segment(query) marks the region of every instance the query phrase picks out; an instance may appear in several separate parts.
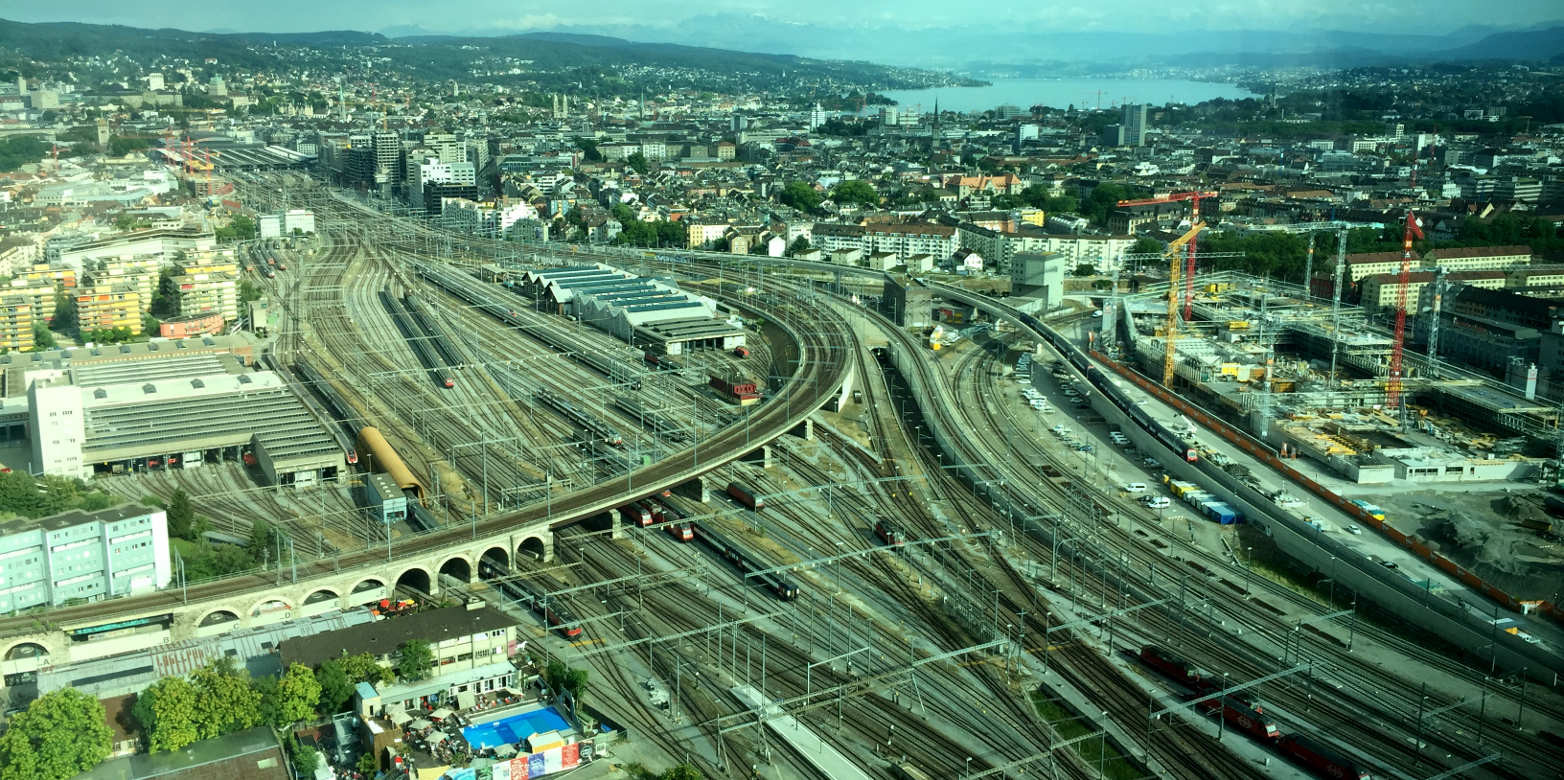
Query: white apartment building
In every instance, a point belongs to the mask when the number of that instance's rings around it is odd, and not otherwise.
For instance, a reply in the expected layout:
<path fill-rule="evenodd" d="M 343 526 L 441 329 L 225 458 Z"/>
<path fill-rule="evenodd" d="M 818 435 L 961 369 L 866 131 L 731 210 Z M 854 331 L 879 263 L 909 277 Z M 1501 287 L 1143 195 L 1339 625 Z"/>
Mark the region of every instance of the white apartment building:
<path fill-rule="evenodd" d="M 92 601 L 149 591 L 167 586 L 172 577 L 165 511 L 135 504 L 125 504 L 95 512 L 74 510 L 44 518 L 9 521 L 0 525 L 0 613 L 8 613 L 43 605 L 57 606 L 76 599 Z"/>

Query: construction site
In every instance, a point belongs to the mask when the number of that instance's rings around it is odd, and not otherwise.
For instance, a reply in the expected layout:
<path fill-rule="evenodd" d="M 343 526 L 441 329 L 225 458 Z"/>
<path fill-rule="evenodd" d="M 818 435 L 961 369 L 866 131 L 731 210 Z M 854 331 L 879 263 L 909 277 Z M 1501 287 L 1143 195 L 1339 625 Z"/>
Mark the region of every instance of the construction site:
<path fill-rule="evenodd" d="M 1557 545 L 1557 525 L 1546 489 L 1559 481 L 1559 407 L 1536 397 L 1530 386 L 1516 387 L 1437 357 L 1437 334 L 1425 352 L 1406 349 L 1407 308 L 1418 314 L 1418 299 L 1396 298 L 1394 312 L 1342 302 L 1346 256 L 1338 256 L 1331 297 L 1318 297 L 1303 286 L 1232 272 L 1194 274 L 1211 257 L 1191 250 L 1202 225 L 1197 222 L 1158 258 L 1168 267 L 1169 283 L 1143 285 L 1137 294 L 1107 299 L 1096 340 L 1099 349 L 1217 417 L 1233 424 L 1344 496 L 1373 497 L 1372 512 L 1402 533 L 1431 542 L 1502 578 L 1556 579 L 1564 558 Z M 1411 270 L 1415 221 L 1409 215 L 1403 276 Z M 1333 224 L 1303 225 L 1328 236 Z"/>

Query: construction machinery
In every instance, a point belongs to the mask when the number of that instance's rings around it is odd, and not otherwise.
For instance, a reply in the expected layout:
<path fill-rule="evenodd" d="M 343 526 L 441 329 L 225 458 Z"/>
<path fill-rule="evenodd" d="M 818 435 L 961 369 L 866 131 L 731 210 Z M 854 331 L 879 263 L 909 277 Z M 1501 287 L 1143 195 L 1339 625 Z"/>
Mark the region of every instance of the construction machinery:
<path fill-rule="evenodd" d="M 1117 201 L 1116 207 L 1123 208 L 1174 203 L 1188 200 L 1191 204 L 1190 225 L 1200 224 L 1200 200 L 1204 198 L 1217 198 L 1219 193 L 1211 191 L 1190 191 L 1188 192 L 1172 193 L 1166 196 L 1155 198 Z M 1185 288 L 1183 292 L 1183 315 L 1187 321 L 1192 313 L 1192 285 L 1196 269 L 1196 243 L 1192 238 L 1188 244 L 1185 275 Z"/>
<path fill-rule="evenodd" d="M 1424 238 L 1420 220 L 1416 218 L 1415 212 L 1409 211 L 1406 217 L 1403 239 L 1403 248 L 1398 285 L 1396 319 L 1386 394 L 1386 407 L 1392 409 L 1400 409 L 1400 396 L 1402 388 L 1402 364 L 1406 322 L 1407 292 L 1409 284 L 1414 239 L 1419 240 Z"/>
<path fill-rule="evenodd" d="M 1172 388 L 1174 377 L 1177 330 L 1179 321 L 1179 301 L 1178 290 L 1180 275 L 1179 249 L 1187 244 L 1191 245 L 1200 231 L 1208 227 L 1203 223 L 1196 221 L 1187 232 L 1169 244 L 1163 255 L 1170 260 L 1169 271 L 1168 306 L 1164 337 L 1165 341 L 1165 350 L 1162 383 L 1167 388 Z"/>

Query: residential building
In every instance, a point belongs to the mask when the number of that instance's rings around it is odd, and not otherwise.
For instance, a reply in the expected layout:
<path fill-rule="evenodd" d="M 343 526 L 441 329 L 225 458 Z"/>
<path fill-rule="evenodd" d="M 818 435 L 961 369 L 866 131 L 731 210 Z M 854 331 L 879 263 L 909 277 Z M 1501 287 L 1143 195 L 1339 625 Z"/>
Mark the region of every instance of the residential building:
<path fill-rule="evenodd" d="M 1364 278 L 1360 286 L 1361 304 L 1365 307 L 1398 307 L 1400 300 L 1400 273 L 1378 274 Z M 1481 271 L 1465 271 L 1446 274 L 1446 278 L 1453 284 L 1460 283 L 1480 288 L 1497 289 L 1504 287 L 1506 276 L 1503 271 L 1485 270 Z M 1435 281 L 1436 275 L 1433 271 L 1420 270 L 1409 273 L 1406 288 L 1406 298 L 1409 307 L 1415 305 L 1423 288 Z"/>
<path fill-rule="evenodd" d="M 159 322 L 159 335 L 164 338 L 185 338 L 194 336 L 221 333 L 225 324 L 222 315 L 218 313 L 206 313 L 202 314 L 184 315 Z"/>
<path fill-rule="evenodd" d="M 405 181 L 404 163 L 401 138 L 397 133 L 389 131 L 377 131 L 372 134 L 372 153 L 373 167 L 372 184 L 385 189 Z"/>
<path fill-rule="evenodd" d="M 29 350 L 35 345 L 34 338 L 35 333 L 34 298 L 29 292 L 0 288 L 0 349 L 13 350 Z"/>
<path fill-rule="evenodd" d="M 30 299 L 32 316 L 35 321 L 49 322 L 53 319 L 57 295 L 61 291 L 51 282 L 46 279 L 37 278 L 31 279 L 18 278 L 11 280 L 9 293 L 25 295 Z M 75 285 L 74 276 L 68 288 L 68 293 L 74 293 Z"/>
<path fill-rule="evenodd" d="M 480 601 L 457 606 L 430 609 L 346 628 L 286 639 L 277 647 L 284 666 L 298 663 L 313 667 L 344 654 L 368 653 L 386 666 L 393 664 L 399 644 L 411 638 L 428 642 L 433 653 L 436 676 L 506 663 L 516 639 L 517 621 L 505 613 Z"/>
<path fill-rule="evenodd" d="M 75 294 L 79 332 L 85 335 L 97 330 L 129 329 L 133 334 L 142 331 L 142 315 L 149 304 L 144 302 L 136 286 L 128 282 L 105 282 L 78 289 Z"/>
<path fill-rule="evenodd" d="M 94 512 L 74 510 L 39 519 L 19 519 L 0 522 L 0 612 L 9 613 L 42 605 L 57 606 L 76 600 L 92 601 L 155 590 L 167 586 L 172 577 L 165 511 L 138 504 L 125 504 Z"/>
<path fill-rule="evenodd" d="M 226 323 L 238 320 L 238 273 L 222 270 L 207 270 L 202 267 L 192 267 L 174 280 L 178 286 L 180 298 L 179 313 L 184 316 L 207 313 L 221 315 Z"/>
<path fill-rule="evenodd" d="M 868 252 L 889 252 L 901 257 L 909 257 L 916 254 L 931 254 L 937 257 L 947 257 L 954 253 L 958 247 L 956 228 L 951 226 L 922 223 L 905 224 L 879 224 L 864 226 L 862 249 Z"/>
<path fill-rule="evenodd" d="M 817 102 L 810 112 L 808 124 L 808 130 L 814 131 L 826 123 L 827 119 L 827 114 Z"/>

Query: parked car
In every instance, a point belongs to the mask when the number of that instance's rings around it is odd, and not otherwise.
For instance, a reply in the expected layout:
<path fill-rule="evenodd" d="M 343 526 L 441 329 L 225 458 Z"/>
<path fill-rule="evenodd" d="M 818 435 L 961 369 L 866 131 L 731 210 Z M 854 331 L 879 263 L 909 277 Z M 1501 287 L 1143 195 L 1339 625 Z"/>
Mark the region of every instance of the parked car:
<path fill-rule="evenodd" d="M 1123 489 L 1132 493 L 1144 493 L 1147 489 L 1146 483 L 1134 482 L 1123 484 Z"/>

